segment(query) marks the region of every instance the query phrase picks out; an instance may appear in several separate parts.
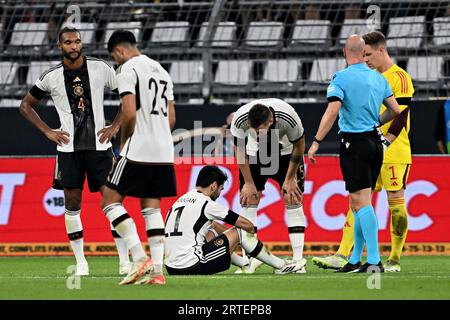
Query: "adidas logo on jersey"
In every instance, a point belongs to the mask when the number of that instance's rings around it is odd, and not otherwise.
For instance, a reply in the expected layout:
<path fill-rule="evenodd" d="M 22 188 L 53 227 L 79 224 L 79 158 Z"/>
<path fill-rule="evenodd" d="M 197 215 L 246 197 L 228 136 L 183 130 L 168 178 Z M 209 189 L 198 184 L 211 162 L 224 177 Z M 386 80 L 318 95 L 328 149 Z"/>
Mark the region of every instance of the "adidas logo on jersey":
<path fill-rule="evenodd" d="M 391 183 L 391 186 L 398 186 L 397 182 L 395 181 Z"/>
<path fill-rule="evenodd" d="M 81 82 L 81 80 L 78 76 L 72 81 L 75 82 Z"/>

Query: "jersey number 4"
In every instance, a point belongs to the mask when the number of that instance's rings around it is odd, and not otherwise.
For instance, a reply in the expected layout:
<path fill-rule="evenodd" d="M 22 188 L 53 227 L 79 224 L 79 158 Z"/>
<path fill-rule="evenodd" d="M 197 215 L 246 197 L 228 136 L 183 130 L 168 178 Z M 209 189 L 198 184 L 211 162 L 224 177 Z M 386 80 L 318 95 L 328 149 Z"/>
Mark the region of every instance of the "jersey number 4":
<path fill-rule="evenodd" d="M 152 77 L 149 81 L 149 90 L 152 91 L 152 86 L 154 89 L 154 98 L 152 104 L 152 109 L 151 114 L 158 115 L 159 115 L 159 111 L 160 110 L 156 109 L 158 95 L 158 91 L 159 89 L 157 81 L 153 78 Z M 165 102 L 165 111 L 161 106 L 161 111 L 164 116 L 167 117 L 168 100 L 165 94 L 167 87 L 167 81 L 161 80 L 159 80 L 159 83 L 164 86 L 163 87 L 162 92 L 160 98 L 164 100 Z"/>
<path fill-rule="evenodd" d="M 166 234 L 166 238 L 168 236 L 182 236 L 183 233 L 179 231 L 178 230 L 181 216 L 183 209 L 184 211 L 185 206 L 181 206 L 173 210 L 175 213 L 176 211 L 176 216 L 175 221 L 174 228 L 173 232 Z M 172 211 L 173 208 L 171 208 L 169 212 L 166 220 L 169 221 Z"/>

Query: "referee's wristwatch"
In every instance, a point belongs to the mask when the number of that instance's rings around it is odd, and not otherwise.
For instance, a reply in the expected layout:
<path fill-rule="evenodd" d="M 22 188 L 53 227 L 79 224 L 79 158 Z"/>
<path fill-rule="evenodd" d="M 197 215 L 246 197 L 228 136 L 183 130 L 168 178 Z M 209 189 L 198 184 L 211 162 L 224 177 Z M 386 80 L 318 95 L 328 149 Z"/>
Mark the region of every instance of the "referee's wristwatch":
<path fill-rule="evenodd" d="M 313 140 L 313 142 L 315 142 L 319 144 L 323 141 L 322 140 L 318 140 L 314 135 Z"/>

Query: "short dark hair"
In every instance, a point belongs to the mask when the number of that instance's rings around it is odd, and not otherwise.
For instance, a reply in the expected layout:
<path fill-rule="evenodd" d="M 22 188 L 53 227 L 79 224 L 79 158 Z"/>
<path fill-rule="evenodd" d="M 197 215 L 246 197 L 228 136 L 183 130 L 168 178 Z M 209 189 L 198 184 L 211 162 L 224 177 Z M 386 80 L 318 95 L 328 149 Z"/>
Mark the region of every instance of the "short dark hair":
<path fill-rule="evenodd" d="M 202 168 L 199 173 L 196 182 L 196 186 L 205 188 L 210 186 L 213 182 L 217 182 L 218 186 L 222 185 L 226 182 L 228 178 L 226 174 L 218 167 L 217 166 L 207 165 Z"/>
<path fill-rule="evenodd" d="M 134 46 L 137 42 L 135 37 L 133 33 L 130 31 L 121 29 L 113 32 L 109 39 L 107 47 L 108 47 L 108 51 L 111 53 L 115 48 L 115 47 L 121 43 L 125 43 L 130 44 Z"/>
<path fill-rule="evenodd" d="M 270 110 L 267 106 L 260 104 L 256 104 L 249 110 L 248 117 L 250 127 L 255 129 L 259 127 L 262 124 L 266 124 L 269 120 L 271 111 Z"/>
<path fill-rule="evenodd" d="M 81 34 L 79 30 L 77 28 L 69 26 L 66 26 L 59 31 L 58 36 L 58 41 L 61 42 L 62 36 L 63 34 L 71 32 L 75 32 L 79 34 L 81 39 Z"/>
<path fill-rule="evenodd" d="M 377 47 L 380 45 L 386 45 L 386 40 L 384 34 L 378 31 L 373 31 L 363 35 L 363 39 L 366 45 L 368 45 Z"/>

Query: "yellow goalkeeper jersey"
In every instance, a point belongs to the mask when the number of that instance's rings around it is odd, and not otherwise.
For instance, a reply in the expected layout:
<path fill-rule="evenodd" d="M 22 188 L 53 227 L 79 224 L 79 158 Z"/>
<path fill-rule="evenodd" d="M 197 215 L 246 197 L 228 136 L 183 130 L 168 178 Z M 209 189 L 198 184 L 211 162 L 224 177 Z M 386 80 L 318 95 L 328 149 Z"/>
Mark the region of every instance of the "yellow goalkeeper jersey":
<path fill-rule="evenodd" d="M 404 70 L 395 64 L 381 75 L 386 78 L 399 105 L 402 111 L 407 107 L 414 93 L 414 89 L 410 75 Z M 412 161 L 411 156 L 411 149 L 408 135 L 410 130 L 410 111 L 407 118 L 406 125 L 394 141 L 389 147 L 385 153 L 383 163 L 396 163 L 411 164 Z M 392 123 L 392 120 L 381 127 L 383 134 L 387 133 Z M 380 114 L 386 110 L 386 106 L 382 105 L 380 110 Z"/>

